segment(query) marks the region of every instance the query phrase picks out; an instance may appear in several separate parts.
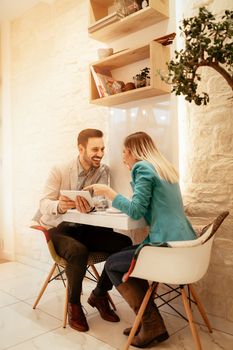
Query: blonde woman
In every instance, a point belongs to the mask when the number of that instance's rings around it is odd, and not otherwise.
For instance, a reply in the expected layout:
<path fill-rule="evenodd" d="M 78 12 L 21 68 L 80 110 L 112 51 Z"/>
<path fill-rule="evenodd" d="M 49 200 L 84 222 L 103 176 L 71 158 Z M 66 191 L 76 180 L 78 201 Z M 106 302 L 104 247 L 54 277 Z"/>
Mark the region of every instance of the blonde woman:
<path fill-rule="evenodd" d="M 178 174 L 174 167 L 164 157 L 158 150 L 151 137 L 144 132 L 137 132 L 126 137 L 124 142 L 123 159 L 125 163 L 131 171 L 133 192 L 132 200 L 129 200 L 108 186 L 99 184 L 95 184 L 86 188 L 94 190 L 95 195 L 103 195 L 110 200 L 112 200 L 112 206 L 122 211 L 134 219 L 138 219 L 144 217 L 150 227 L 149 234 L 141 244 L 146 244 L 150 243 L 159 245 L 169 241 L 191 240 L 196 238 L 194 230 L 185 215 L 178 180 Z M 127 272 L 138 245 L 132 246 L 110 256 L 105 264 L 105 268 L 112 282 L 136 314 L 137 313 L 148 287 L 147 281 L 130 277 L 126 282 L 122 282 L 123 275 Z M 166 340 L 169 336 L 161 316 L 152 298 L 148 304 L 143 316 L 141 326 L 133 340 L 132 345 L 138 347 L 145 347 L 153 341 L 158 343 Z M 129 334 L 130 329 L 125 329 L 124 334 Z"/>

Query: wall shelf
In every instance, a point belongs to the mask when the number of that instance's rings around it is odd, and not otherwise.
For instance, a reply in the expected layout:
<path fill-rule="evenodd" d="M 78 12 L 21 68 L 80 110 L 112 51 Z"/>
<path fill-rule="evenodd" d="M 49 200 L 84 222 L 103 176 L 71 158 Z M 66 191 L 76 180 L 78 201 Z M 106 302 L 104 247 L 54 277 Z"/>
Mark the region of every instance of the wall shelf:
<path fill-rule="evenodd" d="M 107 42 L 127 35 L 164 20 L 168 19 L 169 11 L 168 0 L 149 0 L 149 6 L 119 20 L 113 23 L 109 24 L 90 33 L 89 34 L 92 38 L 100 41 Z M 114 0 L 89 0 L 89 27 L 93 26 L 96 22 L 101 20 L 108 16 L 108 12 L 110 7 L 114 5 Z"/>
<path fill-rule="evenodd" d="M 155 96 L 159 96 L 170 92 L 170 86 L 162 81 L 158 74 L 158 69 L 165 73 L 167 70 L 166 62 L 169 62 L 170 50 L 168 46 L 164 46 L 154 41 L 146 45 L 135 48 L 122 51 L 92 64 L 92 66 L 98 70 L 108 70 L 112 73 L 112 77 L 117 80 L 122 80 L 120 73 L 122 69 L 133 71 L 135 65 L 135 71 L 132 75 L 138 74 L 138 66 L 141 62 L 141 68 L 145 67 L 145 61 L 150 70 L 150 86 L 143 87 L 100 98 L 91 71 L 90 74 L 90 103 L 105 106 L 112 106 L 129 102 L 131 101 L 143 99 Z M 133 81 L 133 76 L 131 75 L 129 81 Z"/>

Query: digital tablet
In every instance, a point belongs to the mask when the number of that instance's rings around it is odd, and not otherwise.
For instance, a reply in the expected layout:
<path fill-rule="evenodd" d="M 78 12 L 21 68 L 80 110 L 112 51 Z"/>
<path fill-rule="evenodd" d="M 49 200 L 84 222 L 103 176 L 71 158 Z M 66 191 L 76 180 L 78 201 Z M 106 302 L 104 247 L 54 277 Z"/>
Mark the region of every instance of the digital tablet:
<path fill-rule="evenodd" d="M 89 191 L 83 191 L 85 190 L 80 191 L 74 190 L 61 190 L 60 193 L 65 196 L 69 198 L 75 202 L 76 196 L 80 196 L 85 198 L 88 202 L 91 207 L 94 207 L 93 198 L 91 196 Z"/>

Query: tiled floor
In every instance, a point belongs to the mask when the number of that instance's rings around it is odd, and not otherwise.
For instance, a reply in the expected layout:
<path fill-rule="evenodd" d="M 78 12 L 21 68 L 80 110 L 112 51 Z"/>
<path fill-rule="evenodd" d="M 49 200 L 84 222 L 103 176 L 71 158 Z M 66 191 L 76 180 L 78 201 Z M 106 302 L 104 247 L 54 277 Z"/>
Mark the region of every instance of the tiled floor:
<path fill-rule="evenodd" d="M 93 282 L 85 281 L 84 286 L 83 304 L 88 314 L 87 317 L 90 329 L 87 333 L 80 333 L 68 327 L 64 330 L 62 326 L 63 310 L 65 291 L 61 281 L 56 281 L 49 286 L 39 304 L 37 310 L 32 310 L 32 305 L 44 279 L 46 274 L 44 272 L 23 264 L 15 262 L 8 262 L 0 264 L 0 350 L 7 349 L 16 350 L 106 350 L 123 349 L 126 339 L 122 332 L 123 329 L 131 324 L 134 317 L 132 312 L 115 289 L 111 294 L 117 307 L 117 312 L 121 319 L 120 323 L 110 323 L 101 319 L 98 313 L 88 305 L 86 301 L 93 286 Z M 195 350 L 189 328 L 184 320 L 167 312 L 162 312 L 170 337 L 166 342 L 156 346 L 151 345 L 150 349 L 167 350 Z M 205 326 L 198 326 L 198 328 L 203 348 L 203 350 L 233 350 L 233 336 L 216 330 L 210 335 Z M 130 349 L 137 349 L 131 346 Z"/>

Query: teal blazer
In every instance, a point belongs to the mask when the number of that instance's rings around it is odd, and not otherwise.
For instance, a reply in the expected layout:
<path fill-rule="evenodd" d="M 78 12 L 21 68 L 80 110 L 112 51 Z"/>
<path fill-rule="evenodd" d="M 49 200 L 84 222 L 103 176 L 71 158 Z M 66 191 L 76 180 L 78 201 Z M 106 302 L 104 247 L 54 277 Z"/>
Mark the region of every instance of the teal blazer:
<path fill-rule="evenodd" d="M 146 161 L 138 161 L 133 167 L 131 172 L 132 180 L 131 184 L 133 189 L 133 195 L 130 201 L 119 193 L 113 200 L 112 206 L 120 210 L 136 220 L 144 217 L 150 228 L 149 234 L 143 242 L 143 244 L 152 243 L 161 243 L 169 241 L 191 240 L 196 238 L 196 234 L 187 218 L 186 217 L 184 212 L 182 199 L 179 184 L 177 183 L 172 184 L 160 178 L 152 164 Z"/>

